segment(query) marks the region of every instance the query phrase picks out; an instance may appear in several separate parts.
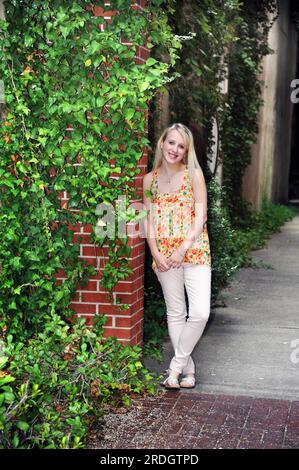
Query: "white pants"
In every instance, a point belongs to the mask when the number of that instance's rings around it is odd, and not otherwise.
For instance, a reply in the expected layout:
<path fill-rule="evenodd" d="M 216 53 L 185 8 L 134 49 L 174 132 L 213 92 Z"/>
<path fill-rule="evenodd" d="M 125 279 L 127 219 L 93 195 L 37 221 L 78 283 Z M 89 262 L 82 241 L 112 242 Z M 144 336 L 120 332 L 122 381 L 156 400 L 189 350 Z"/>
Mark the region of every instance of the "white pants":
<path fill-rule="evenodd" d="M 184 263 L 180 268 L 172 268 L 165 272 L 155 271 L 162 288 L 166 305 L 168 329 L 170 337 L 175 354 L 171 361 L 169 368 L 174 371 L 185 374 L 195 373 L 195 366 L 191 354 L 195 346 L 202 335 L 208 319 L 210 312 L 211 278 L 211 267 L 206 265 L 197 265 L 188 263 Z M 187 313 L 185 298 L 184 285 L 187 293 L 189 308 L 187 321 L 186 319 Z"/>

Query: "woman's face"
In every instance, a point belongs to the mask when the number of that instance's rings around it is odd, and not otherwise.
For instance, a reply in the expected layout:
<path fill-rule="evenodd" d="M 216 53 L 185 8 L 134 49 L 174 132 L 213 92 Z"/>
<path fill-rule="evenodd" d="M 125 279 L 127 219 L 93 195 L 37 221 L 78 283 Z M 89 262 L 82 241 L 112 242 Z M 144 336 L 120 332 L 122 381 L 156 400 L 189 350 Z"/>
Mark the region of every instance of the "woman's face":
<path fill-rule="evenodd" d="M 164 142 L 162 142 L 161 147 L 163 156 L 167 163 L 173 164 L 177 164 L 182 162 L 187 151 L 182 135 L 176 130 L 171 130 L 168 134 Z"/>

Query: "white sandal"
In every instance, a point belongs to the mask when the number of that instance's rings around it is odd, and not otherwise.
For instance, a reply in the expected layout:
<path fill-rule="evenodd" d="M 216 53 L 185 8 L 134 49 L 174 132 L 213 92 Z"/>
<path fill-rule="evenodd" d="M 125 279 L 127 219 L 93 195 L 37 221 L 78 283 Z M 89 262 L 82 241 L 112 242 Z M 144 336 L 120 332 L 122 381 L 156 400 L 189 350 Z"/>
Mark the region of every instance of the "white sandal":
<path fill-rule="evenodd" d="M 187 375 L 182 378 L 179 385 L 180 385 L 181 388 L 186 388 L 190 389 L 195 388 L 195 384 L 196 384 L 195 380 L 195 376 L 190 374 L 191 375 Z M 187 385 L 184 385 L 185 384 Z"/>
<path fill-rule="evenodd" d="M 168 376 L 161 384 L 163 386 L 167 389 L 170 390 L 178 390 L 180 389 L 180 385 L 178 381 L 178 378 L 176 378 L 172 376 Z"/>

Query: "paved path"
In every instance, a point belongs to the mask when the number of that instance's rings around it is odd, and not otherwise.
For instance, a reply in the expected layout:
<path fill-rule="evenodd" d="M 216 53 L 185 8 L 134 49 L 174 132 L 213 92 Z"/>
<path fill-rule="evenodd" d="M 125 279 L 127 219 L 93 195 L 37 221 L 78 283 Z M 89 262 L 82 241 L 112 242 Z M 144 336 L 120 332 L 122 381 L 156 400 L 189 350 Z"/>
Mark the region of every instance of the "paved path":
<path fill-rule="evenodd" d="M 89 448 L 104 449 L 212 449 L 216 448 L 231 449 L 244 449 L 299 448 L 299 433 L 298 429 L 299 413 L 299 402 L 273 399 L 260 399 L 251 397 L 218 395 L 193 392 L 168 392 L 157 398 L 137 399 L 127 413 L 119 414 L 110 414 L 105 417 L 105 426 L 96 428 L 90 435 Z"/>
<path fill-rule="evenodd" d="M 197 388 L 189 391 L 162 392 L 155 398 L 137 399 L 127 413 L 106 416 L 104 427 L 99 426 L 91 432 L 89 447 L 101 449 L 117 448 L 126 449 L 136 448 L 155 449 L 250 448 L 299 448 L 299 213 L 294 219 L 283 226 L 281 232 L 272 236 L 266 247 L 253 253 L 255 259 L 271 265 L 273 269 L 240 269 L 229 287 L 223 291 L 226 308 L 217 308 L 213 311 L 204 335 L 193 355 L 197 368 Z M 168 341 L 165 345 L 164 363 L 160 364 L 151 360 L 146 361 L 147 368 L 162 374 L 167 369 L 172 353 L 171 346 Z"/>

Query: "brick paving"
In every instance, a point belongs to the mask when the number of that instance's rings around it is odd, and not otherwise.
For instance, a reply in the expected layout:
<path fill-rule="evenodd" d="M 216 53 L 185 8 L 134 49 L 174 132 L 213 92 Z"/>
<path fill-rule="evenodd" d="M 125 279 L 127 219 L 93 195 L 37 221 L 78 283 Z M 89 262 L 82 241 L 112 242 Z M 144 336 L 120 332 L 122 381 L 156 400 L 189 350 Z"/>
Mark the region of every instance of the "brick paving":
<path fill-rule="evenodd" d="M 136 399 L 126 413 L 117 414 L 111 413 L 105 416 L 103 425 L 96 427 L 90 431 L 89 448 L 104 449 L 277 449 L 299 449 L 299 401 L 286 400 L 200 393 L 191 391 L 180 392 L 164 391 L 159 396 Z"/>

